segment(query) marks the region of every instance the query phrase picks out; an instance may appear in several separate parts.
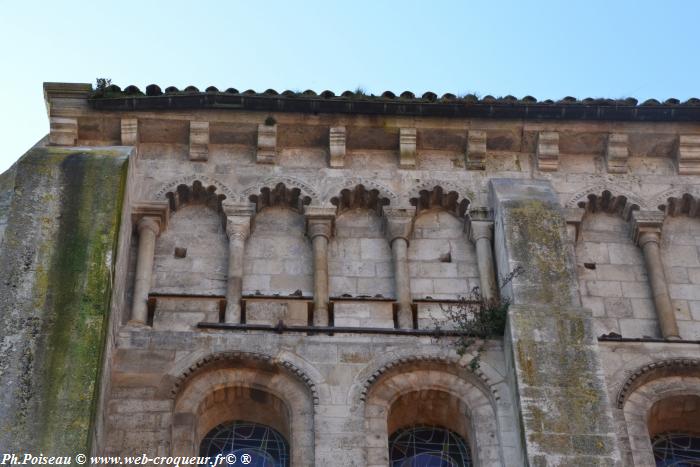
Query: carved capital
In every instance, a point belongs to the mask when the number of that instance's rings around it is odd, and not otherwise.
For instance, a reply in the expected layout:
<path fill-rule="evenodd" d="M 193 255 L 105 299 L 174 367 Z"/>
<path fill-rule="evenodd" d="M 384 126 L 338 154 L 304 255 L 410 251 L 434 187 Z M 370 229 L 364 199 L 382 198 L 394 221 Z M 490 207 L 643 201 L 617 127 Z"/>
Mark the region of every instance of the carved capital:
<path fill-rule="evenodd" d="M 223 202 L 222 209 L 226 217 L 226 232 L 230 240 L 241 240 L 245 241 L 249 236 L 251 229 L 252 220 L 255 213 L 255 207 L 250 203 L 243 203 Z"/>
<path fill-rule="evenodd" d="M 491 210 L 487 207 L 477 207 L 470 209 L 469 214 L 464 224 L 464 230 L 470 241 L 475 242 L 480 238 L 486 237 L 490 240 L 492 240 L 493 234 L 493 215 Z"/>
<path fill-rule="evenodd" d="M 170 209 L 167 201 L 152 201 L 150 202 L 143 202 L 135 203 L 132 208 L 132 223 L 135 229 L 140 233 L 143 228 L 147 228 L 153 230 L 156 235 L 165 230 L 167 227 Z"/>
<path fill-rule="evenodd" d="M 251 224 L 250 217 L 244 216 L 228 216 L 226 222 L 226 232 L 230 240 L 240 240 L 245 241 L 249 236 L 251 228 Z"/>
<path fill-rule="evenodd" d="M 641 246 L 651 241 L 659 243 L 665 214 L 659 211 L 634 211 L 632 214 L 632 234 L 635 244 Z"/>
<path fill-rule="evenodd" d="M 308 207 L 305 214 L 306 222 L 306 231 L 309 238 L 313 240 L 317 236 L 322 236 L 329 240 L 333 234 L 336 208 L 334 207 L 319 207 Z"/>
<path fill-rule="evenodd" d="M 408 242 L 412 231 L 415 214 L 415 207 L 399 207 L 391 208 L 385 207 L 383 210 L 385 221 L 385 232 L 390 245 L 396 238 L 403 238 Z"/>
<path fill-rule="evenodd" d="M 226 200 L 222 204 L 222 209 L 226 217 L 248 217 L 250 218 L 254 216 L 256 211 L 254 204 L 248 202 L 240 203 L 233 202 Z"/>

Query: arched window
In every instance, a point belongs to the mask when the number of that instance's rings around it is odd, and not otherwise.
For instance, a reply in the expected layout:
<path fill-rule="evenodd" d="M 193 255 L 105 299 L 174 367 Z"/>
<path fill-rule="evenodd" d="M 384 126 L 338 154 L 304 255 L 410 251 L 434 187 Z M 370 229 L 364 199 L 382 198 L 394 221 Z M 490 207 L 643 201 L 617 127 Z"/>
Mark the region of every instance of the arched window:
<path fill-rule="evenodd" d="M 224 456 L 232 454 L 238 459 L 247 454 L 251 462 L 246 465 L 250 467 L 289 467 L 289 450 L 287 441 L 274 429 L 265 425 L 241 421 L 234 421 L 221 424 L 210 431 L 201 442 L 200 451 L 200 456 L 204 457 L 208 456 L 214 461 L 218 455 Z"/>
<path fill-rule="evenodd" d="M 457 434 L 441 427 L 431 426 L 416 426 L 410 428 L 398 430 L 389 438 L 390 462 L 390 467 L 468 467 L 472 465 L 470 456 L 470 452 L 466 442 Z"/>
<path fill-rule="evenodd" d="M 664 433 L 656 436 L 652 439 L 652 444 L 655 461 L 657 467 L 681 467 L 700 466 L 700 435 L 688 433 Z"/>

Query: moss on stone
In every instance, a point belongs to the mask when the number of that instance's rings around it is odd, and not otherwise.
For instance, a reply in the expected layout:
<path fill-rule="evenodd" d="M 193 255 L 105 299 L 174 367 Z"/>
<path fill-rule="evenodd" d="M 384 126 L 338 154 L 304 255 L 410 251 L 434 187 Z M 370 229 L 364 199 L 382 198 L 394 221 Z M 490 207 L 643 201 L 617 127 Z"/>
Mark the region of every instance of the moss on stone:
<path fill-rule="evenodd" d="M 105 328 L 110 306 L 112 280 L 127 165 L 127 154 L 118 150 L 93 150 L 81 152 L 66 148 L 35 148 L 20 160 L 22 180 L 17 180 L 23 191 L 12 216 L 12 236 L 17 245 L 34 245 L 29 268 L 25 273 L 24 281 L 31 284 L 30 301 L 18 305 L 25 318 L 13 323 L 13 333 L 24 338 L 21 357 L 21 375 L 15 397 L 17 422 L 11 444 L 51 454 L 67 455 L 78 452 L 88 452 L 91 426 L 97 398 L 100 367 L 105 338 Z M 22 241 L 18 237 L 23 234 L 28 237 Z"/>
<path fill-rule="evenodd" d="M 571 303 L 570 289 L 573 279 L 571 272 L 567 266 L 568 260 L 562 233 L 566 231 L 563 218 L 557 211 L 547 204 L 539 200 L 521 201 L 511 208 L 508 215 L 515 239 L 514 259 L 526 265 L 525 274 L 528 282 L 538 286 L 533 288 L 537 296 L 532 297 L 532 302 L 559 305 L 567 305 Z"/>

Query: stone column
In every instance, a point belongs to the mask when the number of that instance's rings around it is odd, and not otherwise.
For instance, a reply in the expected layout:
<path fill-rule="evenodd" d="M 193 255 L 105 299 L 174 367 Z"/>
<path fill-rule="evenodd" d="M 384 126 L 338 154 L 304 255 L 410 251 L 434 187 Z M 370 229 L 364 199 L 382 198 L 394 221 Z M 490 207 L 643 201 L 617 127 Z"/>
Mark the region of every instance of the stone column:
<path fill-rule="evenodd" d="M 225 323 L 241 324 L 241 308 L 240 304 L 242 293 L 243 267 L 245 248 L 245 243 L 250 233 L 251 227 L 251 220 L 255 212 L 254 206 L 246 203 L 242 204 L 224 203 L 223 208 L 226 218 L 226 231 L 229 241 L 228 275 L 227 280 Z"/>
<path fill-rule="evenodd" d="M 329 321 L 328 304 L 329 300 L 328 271 L 328 245 L 332 234 L 336 208 L 308 207 L 306 211 L 307 234 L 311 240 L 312 244 L 314 261 L 314 305 L 313 322 L 314 326 L 329 326 Z"/>
<path fill-rule="evenodd" d="M 133 209 L 132 220 L 139 238 L 131 317 L 130 324 L 146 324 L 148 316 L 147 302 L 152 280 L 155 247 L 156 237 L 166 228 L 168 219 L 169 209 L 167 202 L 149 202 L 136 204 Z"/>
<path fill-rule="evenodd" d="M 498 285 L 496 279 L 493 256 L 492 244 L 493 236 L 493 222 L 489 208 L 477 208 L 470 210 L 470 219 L 466 225 L 470 241 L 474 243 L 477 255 L 477 264 L 479 273 L 481 294 L 488 301 L 498 298 Z"/>
<path fill-rule="evenodd" d="M 395 287 L 396 300 L 398 304 L 398 324 L 400 329 L 413 329 L 413 316 L 411 304 L 410 279 L 407 256 L 407 251 L 415 214 L 415 207 L 409 208 L 384 208 L 384 214 L 386 221 L 386 235 L 391 247 L 394 267 Z"/>
<path fill-rule="evenodd" d="M 680 339 L 678 327 L 669 293 L 660 252 L 661 230 L 665 213 L 653 211 L 634 211 L 633 216 L 633 239 L 642 249 L 645 260 L 647 272 L 657 315 L 662 336 L 666 339 Z"/>

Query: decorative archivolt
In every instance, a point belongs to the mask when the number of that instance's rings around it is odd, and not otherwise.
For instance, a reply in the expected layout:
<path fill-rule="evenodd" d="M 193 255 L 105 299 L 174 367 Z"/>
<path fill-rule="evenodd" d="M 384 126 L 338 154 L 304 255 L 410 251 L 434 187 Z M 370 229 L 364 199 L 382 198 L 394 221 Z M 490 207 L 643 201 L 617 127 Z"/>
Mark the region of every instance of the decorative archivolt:
<path fill-rule="evenodd" d="M 622 409 L 628 397 L 639 387 L 650 381 L 661 378 L 675 376 L 700 376 L 700 360 L 691 358 L 675 358 L 650 362 L 638 368 L 630 374 L 622 384 L 618 392 L 616 400 L 616 404 L 618 408 Z"/>
<path fill-rule="evenodd" d="M 157 199 L 161 199 L 165 198 L 167 193 L 175 191 L 178 186 L 183 185 L 193 185 L 193 183 L 197 181 L 204 186 L 210 187 L 214 187 L 217 192 L 226 196 L 227 199 L 232 200 L 236 199 L 236 195 L 226 185 L 215 179 L 204 175 L 190 175 L 188 176 L 179 178 L 168 183 L 162 186 L 153 196 Z"/>
<path fill-rule="evenodd" d="M 213 185 L 205 187 L 200 180 L 195 180 L 191 185 L 181 184 L 177 186 L 174 190 L 168 191 L 165 195 L 172 211 L 176 211 L 182 206 L 190 204 L 197 204 L 204 205 L 219 213 L 222 212 L 222 201 L 228 197 L 226 195 L 217 193 L 217 187 Z"/>
<path fill-rule="evenodd" d="M 383 375 L 391 370 L 400 370 L 402 367 L 408 369 L 416 366 L 436 369 L 441 366 L 469 372 L 485 391 L 490 394 L 495 402 L 501 399 L 497 386 L 502 378 L 487 365 L 482 364 L 481 368 L 475 371 L 469 370 L 467 360 L 445 355 L 416 355 L 412 354 L 400 355 L 387 354 L 380 359 L 375 366 L 368 366 L 358 377 L 358 383 L 354 388 L 350 397 L 358 402 L 365 402 L 367 395 L 371 388 Z"/>
<path fill-rule="evenodd" d="M 576 207 L 583 208 L 590 213 L 597 213 L 601 212 L 611 214 L 617 214 L 626 220 L 630 219 L 633 211 L 638 210 L 645 204 L 637 198 L 621 194 L 614 195 L 611 191 L 605 189 L 601 192 L 590 192 L 577 196 L 567 203 L 567 207 Z"/>
<path fill-rule="evenodd" d="M 668 215 L 673 216 L 685 215 L 691 218 L 700 218 L 700 195 L 694 195 L 686 192 L 684 193 L 667 197 L 663 203 L 659 204 L 659 209 L 663 211 Z"/>
<path fill-rule="evenodd" d="M 399 197 L 393 190 L 371 178 L 355 176 L 348 178 L 343 178 L 335 185 L 333 179 L 326 179 L 327 185 L 323 202 L 331 201 L 333 197 L 337 197 L 337 193 L 341 192 L 346 189 L 352 190 L 359 185 L 362 185 L 367 191 L 376 190 L 382 198 L 386 198 L 394 205 L 400 204 L 399 201 Z"/>
<path fill-rule="evenodd" d="M 423 189 L 419 191 L 417 196 L 410 198 L 410 204 L 416 207 L 416 214 L 419 215 L 422 211 L 439 208 L 451 213 L 457 217 L 465 217 L 468 211 L 470 200 L 466 198 L 460 198 L 459 192 L 452 190 L 447 192 L 442 186 L 438 185 L 430 189 Z"/>
<path fill-rule="evenodd" d="M 168 396 L 173 399 L 178 395 L 184 386 L 185 382 L 197 375 L 205 372 L 218 366 L 225 366 L 229 365 L 231 368 L 244 367 L 248 368 L 265 367 L 280 369 L 287 372 L 302 382 L 308 390 L 315 406 L 319 401 L 319 395 L 317 385 L 308 374 L 292 362 L 285 360 L 279 360 L 269 355 L 260 353 L 250 352 L 232 351 L 208 355 L 198 360 L 175 377 L 170 389 Z"/>
<path fill-rule="evenodd" d="M 384 197 L 378 189 L 373 188 L 368 190 L 363 184 L 359 184 L 350 189 L 348 188 L 341 190 L 338 196 L 331 198 L 331 204 L 337 207 L 338 215 L 348 210 L 360 208 L 376 211 L 377 215 L 381 215 L 383 207 L 390 204 L 390 199 Z"/>
<path fill-rule="evenodd" d="M 289 190 L 298 190 L 299 196 L 303 199 L 307 198 L 316 202 L 319 198 L 319 194 L 317 190 L 306 182 L 294 177 L 286 176 L 277 176 L 275 177 L 270 177 L 255 183 L 249 186 L 241 192 L 240 201 L 244 202 L 250 200 L 250 196 L 258 194 L 265 187 L 276 187 L 282 184 Z"/>
<path fill-rule="evenodd" d="M 296 187 L 287 187 L 284 183 L 280 182 L 273 187 L 264 187 L 256 194 L 250 194 L 248 199 L 256 205 L 256 211 L 259 211 L 266 207 L 280 206 L 289 208 L 302 214 L 304 206 L 311 204 L 311 197 L 303 194 L 300 188 Z"/>

